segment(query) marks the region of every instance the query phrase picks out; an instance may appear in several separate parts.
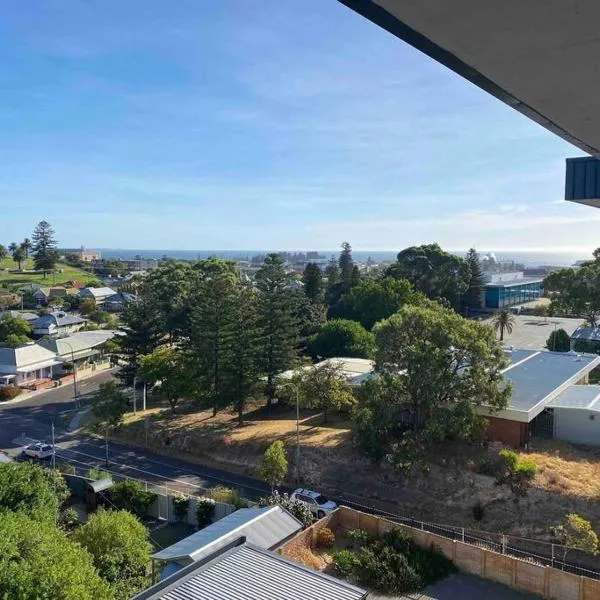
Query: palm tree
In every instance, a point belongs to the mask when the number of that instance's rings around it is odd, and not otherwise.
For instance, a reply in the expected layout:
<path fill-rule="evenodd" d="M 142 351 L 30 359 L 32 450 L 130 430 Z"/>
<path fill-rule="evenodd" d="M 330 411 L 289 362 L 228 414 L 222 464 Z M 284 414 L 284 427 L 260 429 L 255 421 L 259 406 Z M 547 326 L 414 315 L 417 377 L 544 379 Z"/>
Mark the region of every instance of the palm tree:
<path fill-rule="evenodd" d="M 29 238 L 25 238 L 22 243 L 21 246 L 23 249 L 25 253 L 25 258 L 29 258 L 29 253 L 31 250 L 33 246 Z"/>
<path fill-rule="evenodd" d="M 13 242 L 9 245 L 8 249 L 11 254 L 11 255 L 17 250 L 18 246 L 15 242 Z"/>
<path fill-rule="evenodd" d="M 495 331 L 500 331 L 500 336 L 499 340 L 503 342 L 505 330 L 509 335 L 512 333 L 515 324 L 515 320 L 512 314 L 508 310 L 504 309 L 497 313 L 493 320 L 493 326 Z"/>
<path fill-rule="evenodd" d="M 22 270 L 22 264 L 25 259 L 25 253 L 22 247 L 18 245 L 12 254 L 12 256 L 13 260 L 17 263 L 19 271 L 20 270 Z"/>

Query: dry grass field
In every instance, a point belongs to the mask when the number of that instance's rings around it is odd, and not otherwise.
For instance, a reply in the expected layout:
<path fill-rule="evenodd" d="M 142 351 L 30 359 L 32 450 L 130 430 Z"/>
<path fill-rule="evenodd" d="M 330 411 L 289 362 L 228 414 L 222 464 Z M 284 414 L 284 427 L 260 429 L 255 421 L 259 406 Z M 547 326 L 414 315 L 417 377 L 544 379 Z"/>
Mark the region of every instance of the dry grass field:
<path fill-rule="evenodd" d="M 549 440 L 535 441 L 525 454 L 537 464 L 539 470 L 528 497 L 515 504 L 507 490 L 494 485 L 494 478 L 480 473 L 477 465 L 499 449 L 448 442 L 429 457 L 430 473 L 404 478 L 388 466 L 375 465 L 360 455 L 353 446 L 350 422 L 346 416 L 332 416 L 325 427 L 321 422 L 321 415 L 301 414 L 300 427 L 301 451 L 301 471 L 304 484 L 334 495 L 395 512 L 405 512 L 416 518 L 491 531 L 503 531 L 525 536 L 550 538 L 550 527 L 559 523 L 567 512 L 576 512 L 589 519 L 600 530 L 600 451 L 577 449 L 567 444 Z M 281 439 L 288 449 L 291 467 L 296 440 L 295 411 L 276 409 L 269 416 L 261 406 L 249 408 L 243 427 L 238 427 L 236 414 L 221 411 L 214 419 L 211 411 L 173 412 L 166 408 L 155 408 L 147 411 L 147 442 L 156 451 L 184 456 L 188 459 L 256 476 L 265 449 L 274 440 Z M 120 439 L 146 445 L 146 431 L 142 415 L 127 415 L 125 423 L 117 435 Z M 484 519 L 475 522 L 472 507 L 478 500 L 485 506 Z"/>

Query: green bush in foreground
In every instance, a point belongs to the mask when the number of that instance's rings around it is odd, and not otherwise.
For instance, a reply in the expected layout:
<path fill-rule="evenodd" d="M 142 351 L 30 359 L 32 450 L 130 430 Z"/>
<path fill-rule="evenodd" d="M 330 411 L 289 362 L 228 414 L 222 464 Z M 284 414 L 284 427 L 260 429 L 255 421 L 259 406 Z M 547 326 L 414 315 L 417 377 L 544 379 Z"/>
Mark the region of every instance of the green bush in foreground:
<path fill-rule="evenodd" d="M 196 510 L 197 522 L 198 528 L 203 528 L 210 524 L 214 515 L 215 509 L 215 501 L 208 498 L 198 499 Z"/>
<path fill-rule="evenodd" d="M 410 536 L 399 529 L 393 529 L 356 552 L 345 550 L 334 554 L 333 560 L 334 568 L 341 574 L 348 576 L 352 575 L 364 586 L 386 593 L 404 593 L 419 590 L 445 577 L 456 569 L 451 561 L 435 548 L 427 549 L 417 546 Z"/>
<path fill-rule="evenodd" d="M 133 513 L 141 517 L 145 516 L 150 506 L 156 498 L 156 494 L 146 491 L 139 482 L 131 480 L 127 480 L 114 484 L 108 491 L 108 496 L 111 503 L 119 509 L 123 509 Z"/>

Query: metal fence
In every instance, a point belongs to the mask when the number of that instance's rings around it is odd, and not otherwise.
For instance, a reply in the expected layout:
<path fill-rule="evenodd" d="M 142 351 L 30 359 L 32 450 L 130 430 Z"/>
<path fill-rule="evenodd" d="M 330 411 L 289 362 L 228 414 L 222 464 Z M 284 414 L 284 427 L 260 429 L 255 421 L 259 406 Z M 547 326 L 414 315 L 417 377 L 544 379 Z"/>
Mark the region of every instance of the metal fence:
<path fill-rule="evenodd" d="M 417 520 L 412 517 L 387 512 L 376 508 L 341 499 L 339 503 L 353 509 L 383 517 L 389 520 L 438 535 L 447 539 L 455 540 L 474 545 L 503 554 L 595 579 L 600 580 L 600 570 L 597 559 L 592 555 L 576 551 L 569 551 L 569 560 L 564 559 L 567 554 L 563 545 L 554 543 L 491 532 L 467 529 L 460 527 Z"/>

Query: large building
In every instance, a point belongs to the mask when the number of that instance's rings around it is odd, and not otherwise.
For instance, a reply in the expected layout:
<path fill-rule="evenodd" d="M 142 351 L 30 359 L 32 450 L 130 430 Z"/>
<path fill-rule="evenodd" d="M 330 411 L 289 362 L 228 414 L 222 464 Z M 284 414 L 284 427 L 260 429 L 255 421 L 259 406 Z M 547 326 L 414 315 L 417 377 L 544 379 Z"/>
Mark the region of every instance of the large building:
<path fill-rule="evenodd" d="M 539 299 L 542 293 L 542 278 L 534 277 L 525 277 L 523 272 L 505 272 L 501 273 L 491 273 L 487 274 L 487 281 L 485 285 L 485 308 L 496 309 L 520 305 Z"/>

